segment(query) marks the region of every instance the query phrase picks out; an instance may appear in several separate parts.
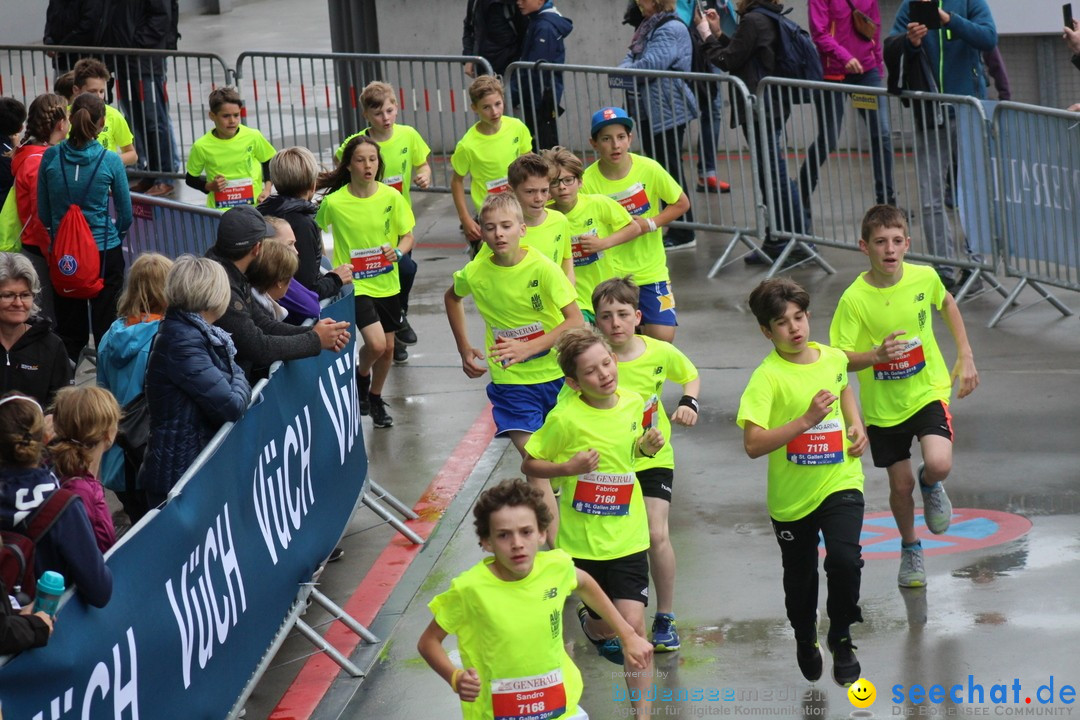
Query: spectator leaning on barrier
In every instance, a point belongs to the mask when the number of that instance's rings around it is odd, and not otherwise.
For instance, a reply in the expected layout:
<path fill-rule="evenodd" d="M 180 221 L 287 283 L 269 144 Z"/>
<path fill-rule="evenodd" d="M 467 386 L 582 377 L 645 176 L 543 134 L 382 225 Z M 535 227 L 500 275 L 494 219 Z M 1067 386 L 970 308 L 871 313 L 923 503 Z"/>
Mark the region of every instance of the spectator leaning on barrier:
<path fill-rule="evenodd" d="M 132 401 L 143 392 L 146 369 L 152 343 L 167 308 L 165 293 L 166 280 L 174 261 L 157 253 L 143 253 L 134 260 L 129 270 L 124 289 L 118 300 L 118 316 L 104 336 L 97 350 L 97 382 L 99 386 L 112 392 L 122 406 Z M 99 478 L 104 486 L 116 494 L 133 525 L 147 512 L 144 492 L 137 485 L 137 474 L 142 461 L 141 453 L 127 453 L 122 447 L 114 446 L 107 451 L 102 459 Z"/>
<path fill-rule="evenodd" d="M 289 224 L 295 236 L 300 265 L 294 278 L 305 287 L 315 292 L 320 301 L 340 294 L 343 283 L 352 281 L 351 265 L 343 264 L 328 272 L 323 271 L 321 263 L 324 253 L 321 231 L 314 219 L 318 208 L 311 200 L 315 192 L 319 171 L 318 163 L 309 149 L 301 147 L 290 147 L 276 153 L 270 161 L 270 173 L 274 180 L 276 193 L 258 205 L 258 209 L 263 215 L 281 218 Z"/>
<path fill-rule="evenodd" d="M 722 31 L 719 14 L 713 9 L 706 13 L 708 32 L 698 28 L 703 40 L 702 51 L 708 61 L 742 80 L 751 95 L 755 93 L 762 78 L 776 73 L 776 49 L 779 39 L 777 22 L 762 13 L 752 12 L 758 7 L 777 13 L 784 13 L 782 4 L 759 0 L 738 0 L 736 8 L 741 18 L 734 35 L 729 37 Z M 789 93 L 769 93 L 764 97 L 768 127 L 767 133 L 756 132 L 758 174 L 759 186 L 763 197 L 767 197 L 766 180 L 771 176 L 778 217 L 783 230 L 798 233 L 804 232 L 804 219 L 800 199 L 789 176 L 784 152 L 780 144 L 780 137 L 791 111 Z M 750 127 L 755 121 L 753 108 L 745 104 L 733 85 L 731 89 L 732 110 L 731 127 L 740 127 L 749 142 Z M 770 264 L 784 249 L 786 242 L 772 238 L 771 231 L 768 227 L 761 247 L 767 257 L 755 252 L 746 257 L 747 264 Z M 805 255 L 801 248 L 795 248 L 788 258 L 801 260 Z"/>
<path fill-rule="evenodd" d="M 637 117 L 643 154 L 657 161 L 678 183 L 684 190 L 688 187 L 683 173 L 682 150 L 686 129 L 690 121 L 698 117 L 698 107 L 693 93 L 683 80 L 675 78 L 635 78 L 635 90 L 627 93 L 629 113 Z M 693 48 L 687 27 L 674 12 L 675 0 L 639 0 L 638 5 L 644 18 L 632 37 L 628 52 L 618 67 L 651 70 L 690 72 Z M 666 249 L 691 248 L 695 242 L 694 230 L 682 228 L 669 228 L 663 243 Z M 693 223 L 692 210 L 687 210 L 686 214 L 675 219 Z"/>
<path fill-rule="evenodd" d="M 504 74 L 508 65 L 520 57 L 527 21 L 519 11 L 514 0 L 469 0 L 463 26 L 462 54 L 466 56 L 480 56 L 487 60 L 496 76 Z M 465 73 L 472 78 L 477 73 L 471 62 L 465 65 Z"/>
<path fill-rule="evenodd" d="M 45 419 L 41 406 L 33 399 L 21 394 L 9 393 L 0 399 L 0 528 L 10 531 L 21 525 L 25 519 L 59 490 L 58 480 L 49 469 L 42 467 L 45 444 Z M 112 574 L 97 546 L 83 501 L 75 496 L 62 508 L 49 529 L 35 544 L 35 568 L 38 576 L 49 570 L 60 572 L 69 588 L 74 585 L 78 596 L 93 607 L 104 607 L 111 598 L 113 583 Z"/>
<path fill-rule="evenodd" d="M 562 110 L 560 106 L 563 90 L 562 74 L 558 72 L 532 70 L 527 73 L 515 74 L 511 79 L 511 95 L 514 107 L 521 107 L 520 117 L 532 131 L 534 153 L 558 145 L 556 119 Z M 518 6 L 529 22 L 522 45 L 520 60 L 524 62 L 542 62 L 550 64 L 564 64 L 566 55 L 564 39 L 573 29 L 573 22 L 559 13 L 551 0 L 519 0 Z"/>
<path fill-rule="evenodd" d="M 824 79 L 828 81 L 874 88 L 883 88 L 884 63 L 882 53 L 879 0 L 809 0 L 808 9 L 810 34 L 822 60 Z M 817 137 L 807 151 L 807 157 L 801 167 L 799 184 L 803 206 L 809 216 L 810 198 L 818 183 L 820 167 L 836 148 L 848 98 L 847 93 L 834 91 L 812 93 L 817 121 Z M 874 179 L 875 204 L 897 205 L 893 180 L 893 156 L 887 99 L 883 96 L 870 96 L 873 108 L 859 107 L 857 111 L 868 127 Z"/>
<path fill-rule="evenodd" d="M 272 362 L 318 355 L 322 349 L 337 351 L 343 349 L 349 338 L 348 323 L 324 319 L 310 327 L 299 327 L 275 320 L 254 302 L 245 272 L 260 251 L 263 239 L 276 235 L 274 230 L 252 205 L 239 205 L 228 210 L 221 218 L 215 244 L 205 254 L 225 267 L 231 290 L 231 299 L 226 310 L 215 322 L 217 326 L 229 333 L 236 348 L 236 361 L 251 381 L 265 377 Z"/>
<path fill-rule="evenodd" d="M 148 508 L 157 507 L 224 423 L 238 420 L 245 413 L 252 389 L 235 360 L 236 350 L 228 333 L 213 324 L 236 299 L 222 265 L 209 259 L 183 255 L 175 262 L 167 277 L 165 290 L 168 307 L 148 359 L 145 388 L 150 420 L 149 437 L 145 459 L 139 473 L 138 483 L 145 491 Z"/>
<path fill-rule="evenodd" d="M 938 91 L 942 93 L 972 96 L 981 99 L 986 98 L 986 79 L 983 71 L 981 54 L 994 49 L 997 44 L 997 29 L 986 0 L 942 0 L 938 11 L 942 27 L 932 31 L 922 24 L 911 21 L 910 6 L 923 0 L 905 0 L 898 11 L 887 43 L 886 56 L 891 55 L 888 45 L 909 56 L 923 49 Z M 964 280 L 946 260 L 957 257 L 953 231 L 946 213 L 946 185 L 952 172 L 951 149 L 957 146 L 955 114 L 948 105 L 928 101 L 915 116 L 916 143 L 915 148 L 917 174 L 926 252 L 945 261 L 936 266 L 947 290 L 957 288 Z M 965 253 L 970 258 L 978 261 L 965 236 Z"/>

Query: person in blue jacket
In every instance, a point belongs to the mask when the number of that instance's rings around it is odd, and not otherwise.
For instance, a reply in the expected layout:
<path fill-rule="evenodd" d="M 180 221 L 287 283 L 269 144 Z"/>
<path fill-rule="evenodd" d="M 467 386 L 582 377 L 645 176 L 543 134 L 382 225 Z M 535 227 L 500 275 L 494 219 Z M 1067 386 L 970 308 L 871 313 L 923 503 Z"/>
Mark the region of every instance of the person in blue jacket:
<path fill-rule="evenodd" d="M 683 170 L 682 151 L 685 134 L 690 121 L 698 117 L 697 101 L 687 84 L 682 79 L 649 79 L 638 77 L 635 81 L 635 90 L 628 93 L 627 108 L 640 124 L 639 136 L 644 154 L 660 163 L 684 190 L 689 187 Z M 693 47 L 688 28 L 675 12 L 675 0 L 637 0 L 643 20 L 636 28 L 627 53 L 619 67 L 647 70 L 690 72 Z M 664 240 L 666 250 L 694 248 L 696 242 L 694 231 L 687 228 L 669 228 Z M 692 210 L 676 220 L 693 222 Z"/>
<path fill-rule="evenodd" d="M 38 178 L 38 214 L 52 241 L 70 205 L 85 197 L 80 206 L 98 246 L 105 288 L 91 300 L 68 298 L 54 291 L 57 332 L 64 342 L 69 357 L 76 363 L 92 329 L 95 343 L 99 343 L 116 316 L 117 300 L 123 284 L 125 262 L 121 245 L 122 239 L 133 220 L 128 182 L 120 155 L 105 150 L 96 138 L 105 123 L 105 106 L 103 100 L 95 94 L 85 93 L 76 98 L 72 104 L 70 117 L 71 129 L 67 139 L 47 149 L 42 158 Z M 109 213 L 110 192 L 116 214 L 115 222 Z"/>
<path fill-rule="evenodd" d="M 138 476 L 138 484 L 145 490 L 148 507 L 153 508 L 163 503 L 169 492 L 224 423 L 240 420 L 247 408 L 251 392 L 247 378 L 235 361 L 236 350 L 229 333 L 212 324 L 225 313 L 232 295 L 224 266 L 211 259 L 184 255 L 177 259 L 167 277 L 165 291 L 168 307 L 151 350 L 147 366 L 145 390 L 150 419 L 150 431 L 145 458 Z"/>
<path fill-rule="evenodd" d="M 45 448 L 45 418 L 41 407 L 34 399 L 13 391 L 0 398 L 0 529 L 25 532 L 24 521 L 59 488 L 59 482 L 49 469 L 41 467 Z M 60 572 L 69 588 L 73 583 L 78 596 L 94 607 L 104 607 L 112 597 L 113 577 L 96 542 L 85 507 L 81 499 L 76 497 L 57 515 L 53 524 L 35 544 L 35 567 L 38 576 L 49 570 Z"/>
<path fill-rule="evenodd" d="M 561 110 L 560 106 L 563 90 L 563 78 L 560 72 L 532 70 L 525 74 L 514 74 L 511 78 L 511 96 L 513 106 L 521 108 L 520 116 L 529 128 L 533 138 L 533 151 L 538 153 L 558 145 L 556 120 Z M 520 61 L 565 64 L 565 39 L 573 29 L 573 22 L 559 13 L 551 0 L 519 0 L 518 7 L 528 22 L 522 45 Z"/>
<path fill-rule="evenodd" d="M 133 261 L 118 303 L 118 316 L 97 348 L 97 384 L 113 393 L 122 408 L 143 393 L 146 370 L 151 347 L 167 308 L 165 293 L 166 280 L 174 261 L 157 253 L 143 253 Z M 129 455 L 118 445 L 114 445 L 103 456 L 98 477 L 102 484 L 116 494 L 133 525 L 146 513 L 145 493 L 135 483 L 142 460 L 141 454 L 133 453 Z"/>
<path fill-rule="evenodd" d="M 930 30 L 923 24 L 910 21 L 911 4 L 925 0 L 904 0 L 898 11 L 890 35 L 903 38 L 907 52 L 925 51 L 939 93 L 973 96 L 980 99 L 986 98 L 987 83 L 982 64 L 982 53 L 992 51 L 998 43 L 996 26 L 986 0 L 941 0 L 939 11 L 941 28 Z M 940 258 L 955 258 L 956 254 L 953 231 L 945 210 L 946 186 L 951 175 L 957 142 L 955 117 L 951 107 L 934 103 L 915 116 L 916 144 L 916 166 L 926 246 L 924 250 Z M 936 266 L 947 290 L 954 291 L 964 280 L 948 262 Z M 965 249 L 968 256 L 975 259 L 965 237 Z"/>

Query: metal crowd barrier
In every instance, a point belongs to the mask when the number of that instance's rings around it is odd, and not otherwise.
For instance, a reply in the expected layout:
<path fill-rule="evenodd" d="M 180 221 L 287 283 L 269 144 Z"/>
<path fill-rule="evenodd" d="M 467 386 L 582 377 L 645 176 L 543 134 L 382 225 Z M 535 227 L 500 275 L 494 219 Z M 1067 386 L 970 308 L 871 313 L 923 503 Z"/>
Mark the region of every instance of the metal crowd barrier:
<path fill-rule="evenodd" d="M 95 57 L 103 61 L 113 74 L 108 93 L 109 101 L 124 114 L 134 135 L 140 162 L 131 174 L 144 176 L 182 178 L 191 144 L 209 130 L 208 97 L 213 88 L 232 83 L 232 72 L 220 56 L 207 53 L 73 46 L 30 46 L 0 45 L 0 96 L 9 95 L 21 100 L 27 107 L 37 95 L 52 91 L 56 77 L 73 68 L 80 57 Z"/>
<path fill-rule="evenodd" d="M 539 148 L 559 144 L 581 155 L 588 165 L 598 157 L 590 144 L 591 114 L 604 106 L 621 106 L 635 119 L 633 150 L 657 160 L 683 187 L 691 201 L 691 215 L 673 226 L 734 235 L 708 274 L 711 278 L 727 263 L 735 246 L 742 240 L 751 250 L 757 247 L 751 238 L 760 237 L 763 225 L 763 206 L 757 180 L 755 130 L 751 125 L 749 143 L 728 121 L 732 99 L 750 108 L 754 101 L 741 80 L 725 74 L 691 73 L 559 64 L 557 73 L 564 86 L 558 109 L 551 99 L 555 74 L 550 64 L 517 62 L 507 67 L 507 102 L 530 128 Z M 732 184 L 730 194 L 704 189 L 697 182 L 705 177 L 705 160 L 712 156 L 717 177 Z M 659 100 L 654 109 L 650 97 Z"/>
<path fill-rule="evenodd" d="M 448 161 L 458 140 L 475 121 L 466 90 L 471 80 L 465 73 L 467 63 L 491 75 L 490 65 L 481 57 L 360 54 L 244 52 L 235 61 L 237 85 L 245 99 L 246 123 L 260 130 L 277 147 L 300 145 L 308 148 L 329 168 L 335 164 L 333 154 L 343 140 L 367 126 L 358 100 L 365 85 L 378 79 L 390 83 L 398 93 L 399 109 L 398 122 L 415 127 L 432 149 L 432 191 L 449 192 L 452 169 Z"/>
<path fill-rule="evenodd" d="M 815 244 L 857 250 L 861 216 L 871 205 L 887 200 L 907 209 L 912 240 L 911 259 L 955 267 L 963 283 L 957 294 L 961 299 L 980 278 L 1003 295 L 1007 294 L 993 274 L 997 262 L 995 210 L 987 179 L 991 169 L 989 127 L 982 101 L 968 96 L 905 92 L 901 98 L 889 98 L 883 88 L 765 77 L 757 91 L 759 132 L 778 134 L 779 142 L 763 144 L 773 155 L 766 179 L 770 229 L 774 237 L 791 239 L 785 252 L 800 247 L 811 253 Z M 844 152 L 837 153 L 839 128 L 848 119 Z M 776 173 L 776 154 L 789 162 L 783 179 Z M 875 139 L 868 128 L 887 119 L 891 132 L 885 134 L 879 126 Z M 813 183 L 815 163 L 820 165 L 817 183 Z"/>
<path fill-rule="evenodd" d="M 128 266 L 139 255 L 145 252 L 155 252 L 174 258 L 186 253 L 202 256 L 209 247 L 214 244 L 222 211 L 161 198 L 132 193 L 132 203 L 134 220 L 124 240 L 125 258 Z"/>
<path fill-rule="evenodd" d="M 992 116 L 993 142 L 991 147 L 995 157 L 995 183 L 989 183 L 995 204 L 1000 210 L 1002 255 L 1005 275 L 1020 279 L 991 319 L 989 326 L 993 327 L 1007 315 L 1023 289 L 1029 286 L 1064 315 L 1071 315 L 1072 311 L 1050 292 L 1045 285 L 1080 292 L 1080 120 L 1077 113 L 1011 102 L 997 104 Z"/>

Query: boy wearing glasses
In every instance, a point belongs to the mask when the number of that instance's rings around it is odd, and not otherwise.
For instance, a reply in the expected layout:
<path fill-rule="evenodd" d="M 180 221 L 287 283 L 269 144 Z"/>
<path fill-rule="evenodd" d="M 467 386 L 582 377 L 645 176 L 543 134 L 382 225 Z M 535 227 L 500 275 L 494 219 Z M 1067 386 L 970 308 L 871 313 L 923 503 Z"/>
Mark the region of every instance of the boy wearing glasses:
<path fill-rule="evenodd" d="M 561 147 L 554 147 L 544 152 L 543 157 L 553 169 L 550 192 L 554 210 L 564 214 L 569 223 L 577 302 L 586 320 L 595 325 L 592 297 L 594 288 L 604 281 L 621 275 L 614 256 L 605 250 L 635 239 L 647 226 L 644 220 L 637 222 L 621 204 L 605 195 L 580 193 L 584 164 L 573 152 Z"/>

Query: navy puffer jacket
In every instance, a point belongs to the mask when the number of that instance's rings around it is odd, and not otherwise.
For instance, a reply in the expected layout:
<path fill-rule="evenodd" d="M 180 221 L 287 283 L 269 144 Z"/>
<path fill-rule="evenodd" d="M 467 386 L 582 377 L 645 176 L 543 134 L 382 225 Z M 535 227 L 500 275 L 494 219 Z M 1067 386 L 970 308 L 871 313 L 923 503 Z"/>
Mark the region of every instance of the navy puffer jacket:
<path fill-rule="evenodd" d="M 140 473 L 140 486 L 149 492 L 164 495 L 172 488 L 222 425 L 242 418 L 250 398 L 250 386 L 244 374 L 232 358 L 233 349 L 220 332 L 195 315 L 170 308 L 161 324 L 148 361 L 146 381 L 146 391 L 150 420 L 150 433 L 145 461 Z"/>

